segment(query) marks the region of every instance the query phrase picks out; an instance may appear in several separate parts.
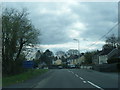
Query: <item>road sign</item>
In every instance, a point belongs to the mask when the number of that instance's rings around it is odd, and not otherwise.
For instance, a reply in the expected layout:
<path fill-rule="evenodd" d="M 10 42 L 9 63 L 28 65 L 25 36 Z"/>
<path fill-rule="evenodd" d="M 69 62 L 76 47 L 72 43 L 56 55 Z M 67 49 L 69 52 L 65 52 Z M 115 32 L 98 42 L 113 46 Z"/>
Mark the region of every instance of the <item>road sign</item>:
<path fill-rule="evenodd" d="M 23 67 L 26 68 L 33 68 L 34 66 L 34 61 L 23 61 Z"/>

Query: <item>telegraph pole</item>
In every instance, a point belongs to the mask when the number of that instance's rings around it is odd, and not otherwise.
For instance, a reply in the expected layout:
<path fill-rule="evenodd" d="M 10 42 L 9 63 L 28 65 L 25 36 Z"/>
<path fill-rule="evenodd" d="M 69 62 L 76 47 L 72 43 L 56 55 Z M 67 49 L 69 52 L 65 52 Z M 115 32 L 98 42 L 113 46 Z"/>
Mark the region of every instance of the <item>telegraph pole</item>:
<path fill-rule="evenodd" d="M 120 24 L 119 26 L 120 22 L 120 0 L 118 3 L 118 43 L 120 46 Z"/>

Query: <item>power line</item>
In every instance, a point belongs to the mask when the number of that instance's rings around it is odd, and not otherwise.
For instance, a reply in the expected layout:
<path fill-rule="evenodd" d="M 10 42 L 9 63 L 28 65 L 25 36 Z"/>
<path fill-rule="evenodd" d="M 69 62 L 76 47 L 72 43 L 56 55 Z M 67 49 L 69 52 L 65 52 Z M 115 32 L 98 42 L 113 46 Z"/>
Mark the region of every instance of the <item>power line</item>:
<path fill-rule="evenodd" d="M 108 32 L 98 39 L 99 40 L 101 40 L 106 37 L 109 33 L 113 31 L 116 26 L 120 24 L 120 23 L 118 23 L 114 25 Z M 90 48 L 90 47 L 97 44 L 99 42 L 97 41 L 95 42 L 94 43 L 90 45 L 88 49 L 91 49 Z M 83 49 L 86 50 L 87 50 L 87 49 Z"/>
<path fill-rule="evenodd" d="M 104 34 L 101 38 L 97 39 L 100 40 L 106 37 L 109 33 L 113 31 L 116 26 L 120 24 L 120 23 L 115 24 L 105 35 Z M 90 45 L 91 46 L 95 45 L 95 44 L 99 42 L 97 40 L 95 43 Z"/>

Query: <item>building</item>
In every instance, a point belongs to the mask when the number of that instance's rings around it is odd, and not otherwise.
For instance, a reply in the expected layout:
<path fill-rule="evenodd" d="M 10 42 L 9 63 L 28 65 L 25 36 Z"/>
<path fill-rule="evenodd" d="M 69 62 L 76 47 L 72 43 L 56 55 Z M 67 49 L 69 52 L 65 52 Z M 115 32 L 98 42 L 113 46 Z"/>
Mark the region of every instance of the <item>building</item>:
<path fill-rule="evenodd" d="M 91 61 L 95 64 L 102 64 L 107 63 L 107 60 L 113 57 L 119 56 L 118 55 L 118 51 L 120 51 L 116 48 L 114 49 L 107 49 L 97 52 L 93 57 L 93 61 Z"/>
<path fill-rule="evenodd" d="M 61 65 L 62 64 L 62 60 L 58 59 L 59 60 L 54 61 L 54 65 Z"/>
<path fill-rule="evenodd" d="M 83 54 L 82 56 L 77 58 L 73 59 L 70 60 L 70 64 L 78 65 L 83 64 L 81 63 L 85 61 L 85 58 Z"/>

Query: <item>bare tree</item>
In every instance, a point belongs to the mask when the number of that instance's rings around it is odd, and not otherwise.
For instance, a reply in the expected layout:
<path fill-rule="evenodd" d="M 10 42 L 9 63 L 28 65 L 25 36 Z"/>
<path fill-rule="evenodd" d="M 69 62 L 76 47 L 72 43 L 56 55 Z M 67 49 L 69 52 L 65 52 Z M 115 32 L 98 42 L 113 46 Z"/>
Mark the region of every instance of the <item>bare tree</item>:
<path fill-rule="evenodd" d="M 36 42 L 34 41 L 37 41 L 37 37 L 39 33 L 37 31 L 28 18 L 28 14 L 26 9 L 21 10 L 23 11 L 20 11 L 13 9 L 5 9 L 2 14 L 2 49 L 3 65 L 3 69 L 6 69 L 6 71 L 11 72 L 11 69 L 12 71 L 14 65 L 20 60 L 20 56 L 22 53 L 22 51 L 23 47 Z"/>

